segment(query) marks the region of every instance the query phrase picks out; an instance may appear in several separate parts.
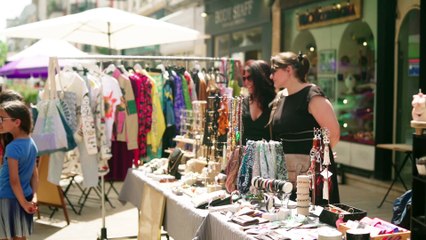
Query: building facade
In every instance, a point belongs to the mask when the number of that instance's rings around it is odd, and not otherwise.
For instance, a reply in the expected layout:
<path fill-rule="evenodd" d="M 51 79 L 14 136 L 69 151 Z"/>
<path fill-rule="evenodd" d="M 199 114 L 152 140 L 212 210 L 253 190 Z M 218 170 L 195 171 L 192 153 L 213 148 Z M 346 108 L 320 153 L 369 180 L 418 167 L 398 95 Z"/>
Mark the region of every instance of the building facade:
<path fill-rule="evenodd" d="M 420 28 L 420 17 L 421 5 L 419 0 L 369 1 L 354 0 L 346 1 L 293 1 L 283 0 L 273 6 L 281 9 L 280 14 L 281 23 L 271 31 L 281 31 L 281 51 L 302 51 L 308 55 L 312 64 L 312 70 L 308 78 L 323 88 L 333 104 L 341 127 L 341 141 L 334 150 L 338 153 L 338 161 L 364 175 L 373 176 L 379 179 L 388 179 L 392 176 L 391 161 L 402 162 L 403 155 L 377 149 L 375 145 L 381 143 L 402 143 L 411 144 L 413 130 L 410 126 L 412 95 L 417 93 L 425 83 L 420 80 L 421 59 Z M 408 163 L 402 174 L 408 179 L 411 173 L 411 167 Z"/>
<path fill-rule="evenodd" d="M 210 37 L 207 43 L 207 55 L 217 57 L 230 57 L 239 59 L 243 61 L 250 59 L 260 59 L 269 60 L 271 55 L 271 37 L 272 33 L 271 16 L 271 3 L 274 1 L 264 0 L 235 0 L 231 1 L 209 0 L 205 0 L 206 27 L 205 31 Z"/>
<path fill-rule="evenodd" d="M 312 69 L 309 75 L 309 80 L 321 86 L 334 105 L 341 128 L 341 141 L 334 150 L 338 153 L 338 161 L 358 173 L 380 179 L 389 179 L 392 175 L 391 161 L 400 162 L 404 156 L 389 151 L 377 149 L 375 145 L 381 143 L 411 143 L 413 129 L 410 128 L 412 95 L 418 92 L 420 88 L 426 91 L 426 79 L 420 69 L 425 69 L 425 46 L 419 41 L 426 25 L 420 26 L 421 18 L 425 18 L 424 10 L 425 0 L 298 0 L 233 0 L 229 1 L 215 0 L 138 0 L 120 1 L 104 0 L 82 1 L 72 0 L 62 1 L 36 0 L 32 3 L 38 6 L 38 20 L 48 18 L 56 14 L 73 13 L 95 7 L 114 7 L 151 17 L 162 18 L 167 21 L 196 29 L 206 34 L 208 38 L 192 42 L 126 50 L 122 54 L 179 55 L 229 57 L 237 58 L 242 60 L 259 59 L 269 60 L 271 55 L 281 51 L 303 51 L 311 59 Z M 408 163 L 403 172 L 405 177 L 409 178 L 411 167 Z"/>

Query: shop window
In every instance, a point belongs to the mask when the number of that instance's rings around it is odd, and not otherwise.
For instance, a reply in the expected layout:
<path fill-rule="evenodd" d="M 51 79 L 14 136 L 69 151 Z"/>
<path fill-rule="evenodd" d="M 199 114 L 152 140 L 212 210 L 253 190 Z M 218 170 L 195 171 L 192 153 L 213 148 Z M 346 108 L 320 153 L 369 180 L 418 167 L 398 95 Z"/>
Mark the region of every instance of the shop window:
<path fill-rule="evenodd" d="M 316 41 L 313 35 L 310 31 L 311 30 L 304 30 L 299 32 L 292 45 L 291 49 L 296 53 L 300 51 L 308 57 L 310 64 L 311 67 L 308 73 L 307 77 L 309 82 L 316 84 L 318 84 L 318 74 L 317 69 L 318 59 L 317 46 Z M 327 96 L 330 97 L 332 96 Z"/>
<path fill-rule="evenodd" d="M 250 46 L 257 44 L 260 44 L 262 41 L 262 29 L 259 27 L 255 28 L 254 28 L 246 30 L 233 33 L 231 39 L 231 48 L 245 47 Z"/>
<path fill-rule="evenodd" d="M 223 35 L 215 37 L 215 43 L 214 48 L 216 58 L 217 57 L 228 57 L 229 55 L 229 38 L 230 38 L 229 34 L 224 34 L 226 35 Z"/>
<path fill-rule="evenodd" d="M 337 62 L 337 70 L 336 98 L 334 105 L 341 128 L 341 140 L 372 145 L 374 145 L 374 117 L 375 95 L 374 91 L 376 86 L 375 73 L 374 36 L 368 24 L 359 20 L 348 25 L 342 37 L 338 51 Z"/>

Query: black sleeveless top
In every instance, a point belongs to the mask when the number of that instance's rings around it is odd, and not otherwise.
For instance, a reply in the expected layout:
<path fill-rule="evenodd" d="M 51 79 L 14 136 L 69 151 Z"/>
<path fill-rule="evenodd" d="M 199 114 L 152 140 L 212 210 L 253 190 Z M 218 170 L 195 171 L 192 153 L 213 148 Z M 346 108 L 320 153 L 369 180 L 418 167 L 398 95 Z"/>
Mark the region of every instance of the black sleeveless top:
<path fill-rule="evenodd" d="M 264 139 L 266 140 L 270 140 L 270 135 L 269 128 L 266 126 L 269 120 L 270 112 L 270 108 L 264 109 L 261 115 L 257 119 L 253 121 L 251 117 L 249 103 L 249 97 L 243 98 L 242 107 L 242 119 L 243 127 L 242 142 L 244 146 L 247 140 L 260 140 Z"/>
<path fill-rule="evenodd" d="M 315 96 L 325 96 L 322 90 L 317 85 L 310 85 L 297 92 L 289 96 L 281 97 L 277 105 L 277 108 L 272 119 L 272 129 L 273 139 L 279 141 L 283 141 L 283 148 L 285 153 L 304 154 L 309 154 L 312 147 L 313 131 L 314 127 L 319 128 L 319 125 L 311 113 L 310 115 L 308 108 L 310 100 Z"/>
<path fill-rule="evenodd" d="M 317 86 L 313 85 L 304 88 L 298 92 L 288 96 L 282 97 L 280 99 L 272 119 L 272 128 L 273 140 L 282 141 L 283 145 L 284 154 L 302 154 L 309 155 L 312 147 L 313 139 L 313 131 L 314 127 L 319 128 L 319 124 L 309 112 L 308 109 L 310 100 L 315 96 L 320 96 L 325 97 L 325 95 L 321 89 Z M 336 203 L 340 202 L 339 191 L 337 181 L 337 174 L 333 174 L 331 177 L 331 182 L 330 203 Z M 324 205 L 329 204 L 327 200 L 322 199 L 322 191 L 317 191 L 316 202 L 317 205 Z M 333 173 L 337 173 L 335 166 L 332 150 L 330 147 L 330 160 L 332 164 L 329 169 Z M 323 180 L 315 187 L 322 190 L 323 187 Z M 319 173 L 316 174 L 319 179 L 323 179 Z"/>

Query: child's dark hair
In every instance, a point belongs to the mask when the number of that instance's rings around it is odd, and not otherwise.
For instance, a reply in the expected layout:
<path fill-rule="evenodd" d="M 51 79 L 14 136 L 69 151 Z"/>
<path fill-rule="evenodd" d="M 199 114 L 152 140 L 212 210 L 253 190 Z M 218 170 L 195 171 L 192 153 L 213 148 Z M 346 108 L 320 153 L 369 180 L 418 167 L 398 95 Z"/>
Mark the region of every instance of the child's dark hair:
<path fill-rule="evenodd" d="M 30 111 L 28 107 L 21 101 L 16 100 L 14 101 L 7 101 L 1 104 L 0 105 L 0 109 L 3 109 L 11 118 L 18 119 L 21 121 L 20 127 L 25 133 L 30 134 L 30 133 L 32 129 L 32 120 Z"/>
<path fill-rule="evenodd" d="M 23 101 L 24 99 L 22 95 L 14 90 L 9 89 L 5 89 L 0 92 L 0 103 L 2 103 L 6 101 L 12 101 L 16 100 Z"/>

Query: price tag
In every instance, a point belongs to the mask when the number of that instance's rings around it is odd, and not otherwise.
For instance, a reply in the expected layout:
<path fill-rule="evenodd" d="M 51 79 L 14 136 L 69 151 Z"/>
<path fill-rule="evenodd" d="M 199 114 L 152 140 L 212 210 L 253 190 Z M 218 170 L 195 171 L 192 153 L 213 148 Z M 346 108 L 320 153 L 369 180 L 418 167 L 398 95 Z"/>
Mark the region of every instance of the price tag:
<path fill-rule="evenodd" d="M 317 216 L 319 217 L 324 208 L 320 206 L 313 206 L 312 205 L 311 210 L 310 212 L 316 216 Z"/>

